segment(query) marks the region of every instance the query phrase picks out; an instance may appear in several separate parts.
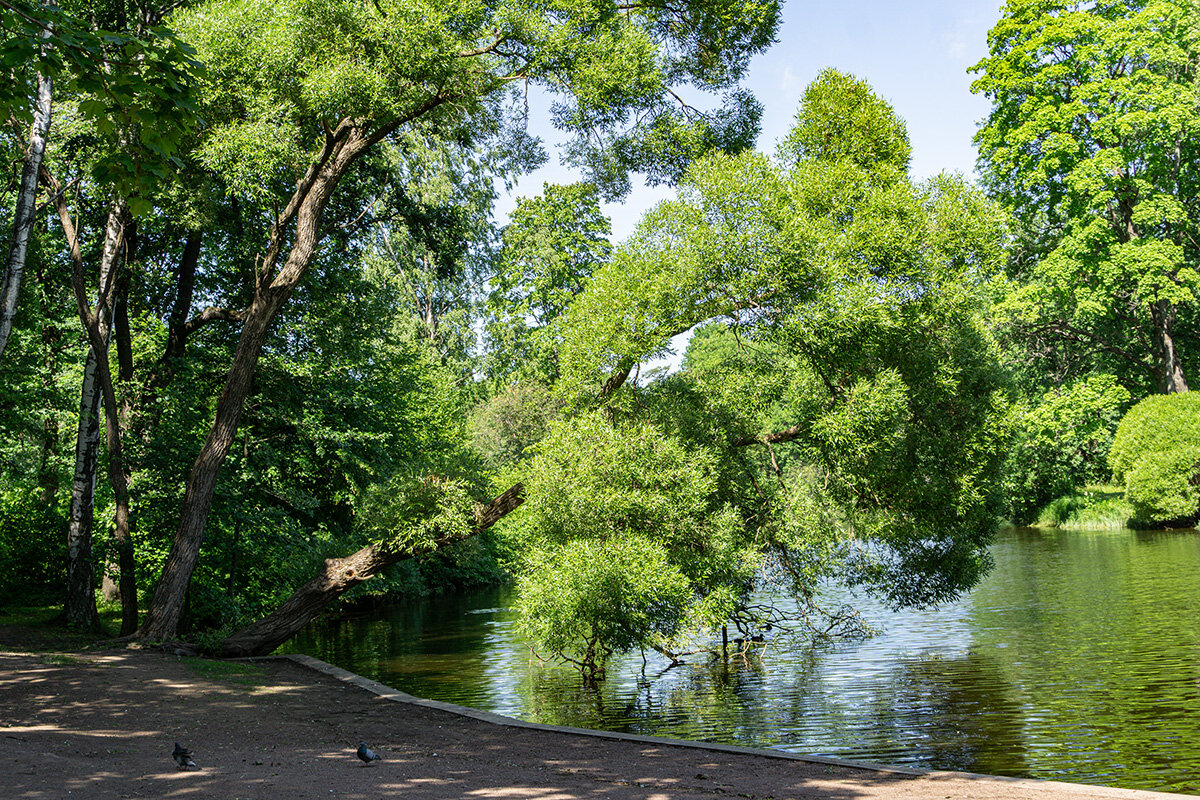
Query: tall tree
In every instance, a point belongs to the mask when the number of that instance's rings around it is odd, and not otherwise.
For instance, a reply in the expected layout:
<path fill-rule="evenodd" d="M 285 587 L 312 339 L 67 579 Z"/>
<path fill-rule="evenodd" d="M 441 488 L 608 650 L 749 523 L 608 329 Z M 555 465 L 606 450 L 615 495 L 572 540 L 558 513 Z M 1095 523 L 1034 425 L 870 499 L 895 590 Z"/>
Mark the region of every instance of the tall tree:
<path fill-rule="evenodd" d="M 1020 285 L 1006 306 L 1028 352 L 1054 383 L 1099 370 L 1117 373 L 1132 393 L 1187 391 L 1188 351 L 1199 344 L 1191 332 L 1200 287 L 1200 186 L 1198 133 L 1200 129 L 1200 17 L 1192 0 L 1010 0 L 989 36 L 990 54 L 973 69 L 981 74 L 972 88 L 992 100 L 992 112 L 976 136 L 986 186 L 1014 215 L 1019 226 L 1014 271 Z"/>
<path fill-rule="evenodd" d="M 600 400 L 607 414 L 559 423 L 520 471 L 528 500 L 504 524 L 515 527 L 523 556 L 518 595 L 537 639 L 597 678 L 605 653 L 634 646 L 657 646 L 681 629 L 737 624 L 753 636 L 798 621 L 749 602 L 753 580 L 775 577 L 800 601 L 801 616 L 825 629 L 855 628 L 851 609 L 822 609 L 819 590 L 831 580 L 862 588 L 899 607 L 946 601 L 975 584 L 989 564 L 987 548 L 996 525 L 998 470 L 1006 447 L 1007 384 L 985 321 L 990 280 L 1002 263 L 1000 211 L 959 179 L 943 176 L 915 186 L 908 178 L 908 135 L 893 110 L 862 81 L 828 69 L 806 90 L 794 125 L 774 161 L 758 154 L 714 155 L 692 166 L 678 196 L 652 210 L 568 311 L 560 390 L 576 407 Z M 661 353 L 674 335 L 702 324 L 725 333 L 727 347 L 718 349 L 707 331 L 684 371 L 650 382 L 627 380 L 635 365 Z"/>
<path fill-rule="evenodd" d="M 335 597 L 401 559 L 469 536 L 502 518 L 519 529 L 520 551 L 528 555 L 528 609 L 545 617 L 535 630 L 599 678 L 606 652 L 678 632 L 686 621 L 712 625 L 748 609 L 742 601 L 759 563 L 777 557 L 799 595 L 812 598 L 820 581 L 833 577 L 873 589 L 898 606 L 945 601 L 976 581 L 989 563 L 986 550 L 994 524 L 994 482 L 1005 440 L 1005 384 L 982 316 L 987 283 L 1001 262 L 999 210 L 960 181 L 944 177 L 916 187 L 907 179 L 908 138 L 894 112 L 859 80 L 830 71 L 811 88 L 781 157 L 712 155 L 692 164 L 677 199 L 651 211 L 630 241 L 617 248 L 565 314 L 561 377 L 556 386 L 574 417 L 551 425 L 548 437 L 516 470 L 522 481 L 474 512 L 443 480 L 426 480 L 409 498 L 402 490 L 391 523 L 353 556 L 331 560 L 274 613 L 232 636 L 222 646 L 228 656 L 269 653 Z M 728 323 L 769 356 L 727 364 L 642 386 L 629 379 L 637 365 L 667 349 L 672 336 L 704 322 Z M 849 148 L 822 146 L 824 132 L 867 106 L 884 131 L 859 123 L 837 134 Z"/>
<path fill-rule="evenodd" d="M 71 216 L 66 189 L 49 169 L 42 169 L 43 181 L 49 184 L 74 267 L 73 284 L 79 316 L 87 336 L 88 352 L 82 380 L 68 540 L 68 585 L 65 614 L 69 624 L 93 628 L 97 623 L 92 582 L 92 533 L 99 452 L 99 412 L 104 409 L 110 480 L 116 500 L 115 538 L 122 555 L 123 630 L 130 633 L 136 624 L 136 598 L 130 548 L 128 475 L 124 463 L 113 372 L 109 363 L 109 342 L 119 287 L 125 285 L 119 274 L 132 238 L 131 212 L 145 213 L 158 186 L 173 178 L 174 156 L 185 130 L 195 123 L 189 96 L 196 66 L 189 52 L 170 32 L 152 27 L 162 13 L 153 6 L 142 6 L 134 19 L 127 19 L 123 5 L 116 14 L 117 33 L 94 29 L 90 25 L 108 17 L 104 8 L 95 9 L 91 23 L 68 18 L 71 31 L 79 30 L 79 59 L 87 66 L 71 78 L 72 105 L 78 112 L 75 132 L 89 144 L 72 148 L 63 165 L 77 158 L 85 164 L 73 164 L 87 173 L 77 179 L 76 217 L 82 221 L 82 198 L 89 196 L 101 209 L 102 246 L 88 249 L 81 243 L 82 224 Z M 88 298 L 87 256 L 95 253 L 97 300 L 94 308 Z"/>
<path fill-rule="evenodd" d="M 201 150 L 209 165 L 228 174 L 235 189 L 268 191 L 288 187 L 265 234 L 255 277 L 255 295 L 244 315 L 238 346 L 208 435 L 190 474 L 175 539 L 138 636 L 159 641 L 174 637 L 187 587 L 196 564 L 219 470 L 233 442 L 256 365 L 272 321 L 301 282 L 327 231 L 326 211 L 339 185 L 381 142 L 420 119 L 469 140 L 472 132 L 499 126 L 515 87 L 534 82 L 557 94 L 556 123 L 580 134 L 569 155 L 619 188 L 626 170 L 637 165 L 662 172 L 713 146 L 736 150 L 750 145 L 758 114 L 757 103 L 734 89 L 750 57 L 772 42 L 780 11 L 776 2 L 599 4 L 517 2 L 496 6 L 474 0 L 450 4 L 347 0 L 216 0 L 174 20 L 210 68 L 209 105 L 218 114 Z M 707 117 L 677 103 L 670 85 L 683 82 L 728 93 L 731 108 Z"/>
<path fill-rule="evenodd" d="M 500 143 L 479 152 L 462 142 L 446 141 L 429 126 L 416 126 L 383 150 L 381 168 L 387 176 L 371 213 L 376 223 L 366 262 L 369 273 L 396 293 L 398 302 L 409 312 L 399 317 L 408 335 L 429 345 L 445 363 L 453 363 L 465 380 L 472 380 L 472 363 L 476 342 L 475 328 L 480 290 L 493 249 L 492 211 L 497 181 L 534 164 Z"/>
<path fill-rule="evenodd" d="M 24 153 L 20 185 L 13 221 L 12 235 L 6 263 L 6 276 L 0 290 L 0 356 L 2 356 L 12 330 L 33 225 L 39 175 L 51 126 L 53 78 L 48 72 L 38 71 L 34 109 L 27 146 Z M 41 40 L 49 39 L 53 32 L 52 26 L 47 25 L 41 32 Z"/>

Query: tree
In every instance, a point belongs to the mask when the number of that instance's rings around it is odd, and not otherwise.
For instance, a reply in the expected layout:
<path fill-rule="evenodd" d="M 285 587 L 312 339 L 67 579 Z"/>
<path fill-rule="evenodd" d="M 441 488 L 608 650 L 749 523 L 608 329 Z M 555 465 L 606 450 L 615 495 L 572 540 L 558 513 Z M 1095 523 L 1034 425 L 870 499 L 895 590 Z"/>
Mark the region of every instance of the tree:
<path fill-rule="evenodd" d="M 68 31 L 82 30 L 78 39 L 64 35 L 91 69 L 74 77 L 72 105 L 85 125 L 91 146 L 71 149 L 88 152 L 90 187 L 102 200 L 104 238 L 97 256 L 97 301 L 94 308 L 88 298 L 85 251 L 79 227 L 70 214 L 66 188 L 45 168 L 41 178 L 50 186 L 74 268 L 72 281 L 79 317 L 87 335 L 88 353 L 83 374 L 68 536 L 68 584 L 64 612 L 69 625 L 91 628 L 98 624 L 92 587 L 92 532 L 99 446 L 99 415 L 103 407 L 109 466 L 108 475 L 116 500 L 115 537 L 120 553 L 123 632 L 130 633 L 136 627 L 137 607 L 130 537 L 128 475 L 122 454 L 121 427 L 112 369 L 109 363 L 109 340 L 119 291 L 128 281 L 120 275 L 122 259 L 129 261 L 133 227 L 132 212 L 145 213 L 159 184 L 172 178 L 176 152 L 185 130 L 195 123 L 190 93 L 197 66 L 190 58 L 191 51 L 165 30 L 152 27 L 160 13 L 147 7 L 127 29 L 116 33 L 98 32 L 72 20 Z"/>
<path fill-rule="evenodd" d="M 220 467 L 234 440 L 254 371 L 270 326 L 304 276 L 326 233 L 326 213 L 338 187 L 381 142 L 420 120 L 470 141 L 480 131 L 503 129 L 504 103 L 517 83 L 540 83 L 562 99 L 555 109 L 557 124 L 581 135 L 568 154 L 617 190 L 628 167 L 666 170 L 715 145 L 735 150 L 749 145 L 758 109 L 751 98 L 732 91 L 750 56 L 772 42 L 779 10 L 775 2 L 609 5 L 545 7 L 537 4 L 422 6 L 418 14 L 409 0 L 368 4 L 354 0 L 296 0 L 267 3 L 256 0 L 215 0 L 174 20 L 210 70 L 207 105 L 217 114 L 199 152 L 207 166 L 225 175 L 233 190 L 262 197 L 283 188 L 256 267 L 254 297 L 244 314 L 238 347 L 208 435 L 189 477 L 176 536 L 138 636 L 156 641 L 174 636 L 188 583 L 195 566 Z M 684 80 L 705 89 L 728 90 L 733 109 L 705 117 L 675 101 L 669 85 Z"/>
<path fill-rule="evenodd" d="M 5 349 L 15 315 L 47 138 L 50 132 L 52 96 L 57 79 L 59 92 L 71 97 L 78 115 L 94 124 L 92 135 L 111 144 L 136 142 L 135 153 L 126 147 L 113 147 L 95 164 L 95 178 L 128 196 L 137 210 L 145 210 L 148 202 L 143 192 L 149 179 L 165 178 L 182 129 L 170 122 L 187 117 L 189 80 L 195 65 L 171 33 L 156 26 L 164 11 L 144 5 L 131 25 L 127 23 L 123 6 L 115 16 L 122 31 L 97 30 L 91 23 L 65 12 L 53 4 L 0 1 L 0 30 L 6 34 L 2 48 L 0 118 L 30 125 L 3 286 L 0 290 L 0 355 Z M 110 17 L 103 5 L 88 9 L 93 19 Z"/>
<path fill-rule="evenodd" d="M 522 578 L 532 632 L 594 677 L 605 653 L 634 646 L 654 646 L 699 618 L 703 627 L 729 620 L 753 636 L 795 620 L 748 602 L 757 565 L 767 564 L 820 631 L 857 628 L 851 609 L 821 609 L 820 588 L 831 580 L 864 588 L 898 607 L 942 603 L 975 584 L 989 565 L 987 549 L 998 518 L 1000 469 L 1008 441 L 1009 386 L 987 324 L 991 280 L 1001 267 L 1003 225 L 999 210 L 960 179 L 942 176 L 916 186 L 907 178 L 908 144 L 902 121 L 862 81 L 829 69 L 805 91 L 793 128 L 774 161 L 758 154 L 713 155 L 692 165 L 675 199 L 655 207 L 567 311 L 559 390 L 573 408 L 604 407 L 555 428 L 519 471 L 529 499 L 503 522 L 517 531 L 529 568 Z M 626 544 L 632 557 L 664 563 L 659 584 L 635 569 L 627 596 L 629 629 L 612 623 L 621 611 L 592 602 L 597 586 L 611 585 L 611 569 L 596 558 L 622 558 Z M 673 336 L 699 325 L 701 340 L 684 371 L 643 385 L 629 379 L 638 363 L 662 353 Z M 691 600 L 676 603 L 680 574 Z M 578 576 L 577 592 L 563 587 L 563 575 Z"/>
<path fill-rule="evenodd" d="M 1016 217 L 1019 237 L 1012 269 L 1019 285 L 1006 302 L 1006 311 L 1026 350 L 1050 383 L 1068 381 L 1095 371 L 1116 373 L 1135 397 L 1151 391 L 1178 392 L 1188 390 L 1186 354 L 1197 345 L 1191 333 L 1200 279 L 1195 267 L 1200 256 L 1196 133 L 1200 126 L 1197 66 L 1200 61 L 1200 19 L 1191 0 L 1152 0 L 1085 2 L 1070 0 L 1010 0 L 989 36 L 990 54 L 973 69 L 981 74 L 972 88 L 992 100 L 992 112 L 976 136 L 986 187 Z"/>
<path fill-rule="evenodd" d="M 542 197 L 519 199 L 504 232 L 487 302 L 487 325 L 488 377 L 500 386 L 517 379 L 551 382 L 557 378 L 558 344 L 562 334 L 553 325 L 611 252 L 609 222 L 600 209 L 598 189 L 590 184 L 557 185 L 545 184 Z"/>
<path fill-rule="evenodd" d="M 536 164 L 529 156 L 499 143 L 479 153 L 464 143 L 445 140 L 429 127 L 417 126 L 384 150 L 386 183 L 371 213 L 376 222 L 371 249 L 366 256 L 368 270 L 384 284 L 391 287 L 407 312 L 400 323 L 412 329 L 411 336 L 426 343 L 447 363 L 453 363 L 465 381 L 471 381 L 481 289 L 494 249 L 494 232 L 491 216 L 496 194 L 495 183 Z"/>
<path fill-rule="evenodd" d="M 1005 473 L 1005 492 L 1008 499 L 1009 519 L 1018 524 L 1033 523 L 1041 506 L 1082 486 L 1105 483 L 1110 476 L 1107 459 L 1117 425 L 1130 399 L 1129 393 L 1111 374 L 1095 373 L 1069 385 L 1052 388 L 1040 396 L 1020 402 L 1014 409 L 1017 429 Z"/>
<path fill-rule="evenodd" d="M 11 333 L 33 225 L 39 175 L 51 124 L 52 76 L 39 71 L 37 79 L 35 108 L 30 128 L 28 145 L 24 154 L 20 186 L 13 222 L 13 231 L 6 266 L 6 278 L 0 293 L 0 355 L 2 355 Z M 53 30 L 48 25 L 41 33 L 39 38 L 48 40 Z"/>

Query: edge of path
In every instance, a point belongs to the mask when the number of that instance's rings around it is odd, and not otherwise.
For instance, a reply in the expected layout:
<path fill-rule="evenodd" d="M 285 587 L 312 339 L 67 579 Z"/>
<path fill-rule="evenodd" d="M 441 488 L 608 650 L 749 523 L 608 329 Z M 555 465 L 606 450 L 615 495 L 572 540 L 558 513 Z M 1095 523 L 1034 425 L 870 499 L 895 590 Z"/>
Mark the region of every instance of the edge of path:
<path fill-rule="evenodd" d="M 455 704 L 416 697 L 310 656 L 301 654 L 288 654 L 238 660 L 254 662 L 278 660 L 286 660 L 360 688 L 390 701 L 427 707 L 492 724 L 554 733 L 704 750 L 714 752 L 739 754 L 828 765 L 851 769 L 898 775 L 941 777 L 984 782 L 990 781 L 1011 784 L 1027 784 L 1043 788 L 1058 786 L 1068 787 L 1075 791 L 1085 788 L 1099 797 L 1109 796 L 1129 800 L 1140 798 L 1147 800 L 1161 800 L 1165 798 L 1188 798 L 1196 800 L 1196 796 L 1139 789 L 1131 789 L 1030 778 L 1023 778 L 904 767 L 796 753 L 780 750 L 711 743 L 527 722 L 522 720 Z"/>

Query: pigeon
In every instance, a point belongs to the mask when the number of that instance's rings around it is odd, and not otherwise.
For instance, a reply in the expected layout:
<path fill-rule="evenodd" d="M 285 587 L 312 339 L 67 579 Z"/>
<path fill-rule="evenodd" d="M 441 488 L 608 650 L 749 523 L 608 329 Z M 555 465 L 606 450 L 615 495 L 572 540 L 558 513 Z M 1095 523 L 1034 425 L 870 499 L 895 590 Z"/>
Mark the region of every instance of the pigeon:
<path fill-rule="evenodd" d="M 357 748 L 356 753 L 357 757 L 369 766 L 372 761 L 382 760 L 382 757 L 367 747 L 366 743 L 360 741 Z"/>
<path fill-rule="evenodd" d="M 190 750 L 181 746 L 177 741 L 172 755 L 180 769 L 197 768 L 196 764 L 192 758 Z"/>

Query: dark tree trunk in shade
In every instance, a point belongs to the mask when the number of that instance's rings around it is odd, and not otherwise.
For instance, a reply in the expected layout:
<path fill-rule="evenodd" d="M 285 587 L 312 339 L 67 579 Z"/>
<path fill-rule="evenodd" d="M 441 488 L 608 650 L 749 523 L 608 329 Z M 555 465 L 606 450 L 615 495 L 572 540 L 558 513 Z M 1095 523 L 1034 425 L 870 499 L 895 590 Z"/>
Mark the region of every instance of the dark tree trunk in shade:
<path fill-rule="evenodd" d="M 1169 300 L 1161 300 L 1151 304 L 1151 313 L 1154 333 L 1155 355 L 1155 370 L 1158 380 L 1158 390 L 1162 393 L 1171 393 L 1188 392 L 1188 388 L 1174 340 L 1173 330 L 1176 313 L 1175 307 Z"/>
<path fill-rule="evenodd" d="M 93 589 L 94 580 L 92 550 L 94 511 L 94 495 L 97 470 L 99 437 L 100 393 L 97 383 L 95 355 L 89 350 L 83 374 L 77 431 L 75 463 L 68 523 L 67 550 L 67 582 L 63 616 L 69 626 L 85 630 L 95 630 L 99 624 Z"/>

